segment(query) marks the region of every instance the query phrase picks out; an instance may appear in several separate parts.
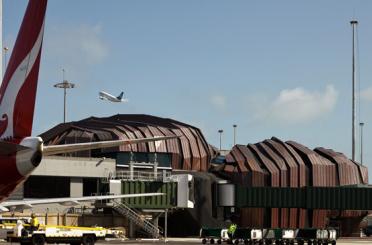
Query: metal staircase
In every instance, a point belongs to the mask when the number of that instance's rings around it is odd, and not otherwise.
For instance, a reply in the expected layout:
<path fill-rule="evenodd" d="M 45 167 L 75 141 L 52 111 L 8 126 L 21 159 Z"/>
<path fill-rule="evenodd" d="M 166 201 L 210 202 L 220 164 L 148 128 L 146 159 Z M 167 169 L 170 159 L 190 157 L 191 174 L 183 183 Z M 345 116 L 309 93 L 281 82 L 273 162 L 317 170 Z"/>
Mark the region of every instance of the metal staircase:
<path fill-rule="evenodd" d="M 161 228 L 156 226 L 152 223 L 149 221 L 145 219 L 134 210 L 124 203 L 116 200 L 112 200 L 113 205 L 113 209 L 117 211 L 119 213 L 126 217 L 140 227 L 145 231 L 152 235 L 153 237 L 158 238 L 159 238 L 162 232 Z"/>

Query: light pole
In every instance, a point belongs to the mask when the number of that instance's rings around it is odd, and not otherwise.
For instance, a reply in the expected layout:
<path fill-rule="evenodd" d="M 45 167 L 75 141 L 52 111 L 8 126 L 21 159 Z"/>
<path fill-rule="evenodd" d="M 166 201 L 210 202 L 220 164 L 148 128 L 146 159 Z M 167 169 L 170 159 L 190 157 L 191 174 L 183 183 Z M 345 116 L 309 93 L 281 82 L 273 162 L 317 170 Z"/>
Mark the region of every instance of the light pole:
<path fill-rule="evenodd" d="M 363 129 L 364 123 L 362 122 L 359 123 L 360 129 L 360 162 L 363 166 Z"/>
<path fill-rule="evenodd" d="M 351 20 L 350 23 L 352 27 L 352 160 L 355 161 L 355 147 L 356 127 L 356 113 L 355 92 L 356 92 L 355 88 L 356 78 L 355 59 L 355 43 L 356 37 L 355 33 L 358 22 L 357 20 Z"/>
<path fill-rule="evenodd" d="M 234 139 L 233 137 L 234 141 L 233 139 L 234 145 L 235 147 L 236 143 L 236 131 L 237 125 L 235 124 L 233 125 L 234 133 Z"/>
<path fill-rule="evenodd" d="M 66 101 L 67 89 L 71 89 L 75 87 L 75 84 L 71 83 L 66 80 L 65 79 L 65 71 L 63 68 L 63 81 L 60 83 L 55 84 L 54 87 L 59 88 L 63 88 L 64 90 L 64 112 L 63 121 L 65 124 L 66 120 Z"/>
<path fill-rule="evenodd" d="M 222 135 L 223 131 L 221 128 L 220 130 L 218 130 L 219 135 L 220 133 L 220 152 L 222 149 Z"/>

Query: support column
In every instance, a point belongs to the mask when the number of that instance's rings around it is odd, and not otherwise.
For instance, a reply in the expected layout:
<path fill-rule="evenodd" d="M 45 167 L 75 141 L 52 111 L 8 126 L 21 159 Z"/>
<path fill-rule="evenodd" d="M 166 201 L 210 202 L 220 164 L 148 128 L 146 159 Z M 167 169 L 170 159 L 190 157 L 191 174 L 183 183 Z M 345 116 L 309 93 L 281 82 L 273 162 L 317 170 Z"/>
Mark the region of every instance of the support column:
<path fill-rule="evenodd" d="M 129 164 L 130 178 L 129 178 L 132 182 L 134 179 L 134 163 L 131 161 Z"/>
<path fill-rule="evenodd" d="M 83 178 L 73 177 L 71 177 L 70 180 L 70 197 L 82 197 L 83 195 Z"/>
<path fill-rule="evenodd" d="M 168 224 L 168 209 L 165 209 L 165 223 L 164 227 L 165 225 L 164 230 L 164 241 L 167 242 L 167 230 L 168 226 L 167 228 Z"/>
<path fill-rule="evenodd" d="M 129 224 L 128 229 L 128 237 L 130 238 L 134 238 L 135 236 L 135 224 L 130 220 L 128 220 Z"/>

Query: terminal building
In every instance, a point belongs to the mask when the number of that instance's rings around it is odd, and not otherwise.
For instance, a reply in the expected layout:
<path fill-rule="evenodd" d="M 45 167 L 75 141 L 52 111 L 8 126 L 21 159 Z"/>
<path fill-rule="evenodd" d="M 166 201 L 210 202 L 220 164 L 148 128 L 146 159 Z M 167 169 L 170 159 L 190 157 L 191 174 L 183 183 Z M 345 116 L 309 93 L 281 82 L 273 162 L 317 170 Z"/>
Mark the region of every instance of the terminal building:
<path fill-rule="evenodd" d="M 359 230 L 359 223 L 367 213 L 360 211 L 349 211 L 309 210 L 298 208 L 248 208 L 220 207 L 217 202 L 217 185 L 223 183 L 239 184 L 246 187 L 265 186 L 275 187 L 342 186 L 368 184 L 368 173 L 366 167 L 350 160 L 344 155 L 325 148 L 317 148 L 313 150 L 293 141 L 283 141 L 274 137 L 254 144 L 237 145 L 225 154 L 221 154 L 207 142 L 200 129 L 175 120 L 147 115 L 126 115 L 120 114 L 104 118 L 91 117 L 80 121 L 60 124 L 40 135 L 47 145 L 90 142 L 107 140 L 130 139 L 159 136 L 179 136 L 178 138 L 165 141 L 128 145 L 112 148 L 80 152 L 44 158 L 40 165 L 19 191 L 13 194 L 13 198 L 22 198 L 71 197 L 95 195 L 109 192 L 118 194 L 125 193 L 157 191 L 168 193 L 163 199 L 139 199 L 127 200 L 127 205 L 143 214 L 151 212 L 154 222 L 164 226 L 164 212 L 169 210 L 169 234 L 178 236 L 197 235 L 201 226 L 220 226 L 232 221 L 242 226 L 294 228 L 313 227 L 322 228 L 330 225 L 339 227 L 345 236 Z M 190 229 L 182 229 L 186 223 Z M 107 206 L 102 206 L 103 210 L 107 210 Z M 182 175 L 189 177 L 175 177 Z"/>

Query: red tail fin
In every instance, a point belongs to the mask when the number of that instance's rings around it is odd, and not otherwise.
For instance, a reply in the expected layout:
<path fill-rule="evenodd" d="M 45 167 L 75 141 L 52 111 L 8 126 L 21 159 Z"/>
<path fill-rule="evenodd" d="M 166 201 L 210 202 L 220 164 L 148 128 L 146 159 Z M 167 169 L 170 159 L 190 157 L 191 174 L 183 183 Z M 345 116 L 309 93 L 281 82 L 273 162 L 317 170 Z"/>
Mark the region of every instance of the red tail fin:
<path fill-rule="evenodd" d="M 29 3 L 11 56 L 8 64 L 0 90 L 0 138 L 12 137 L 17 138 L 23 138 L 31 135 L 34 110 L 40 60 L 43 35 L 45 13 L 47 4 L 47 0 L 29 0 Z"/>

